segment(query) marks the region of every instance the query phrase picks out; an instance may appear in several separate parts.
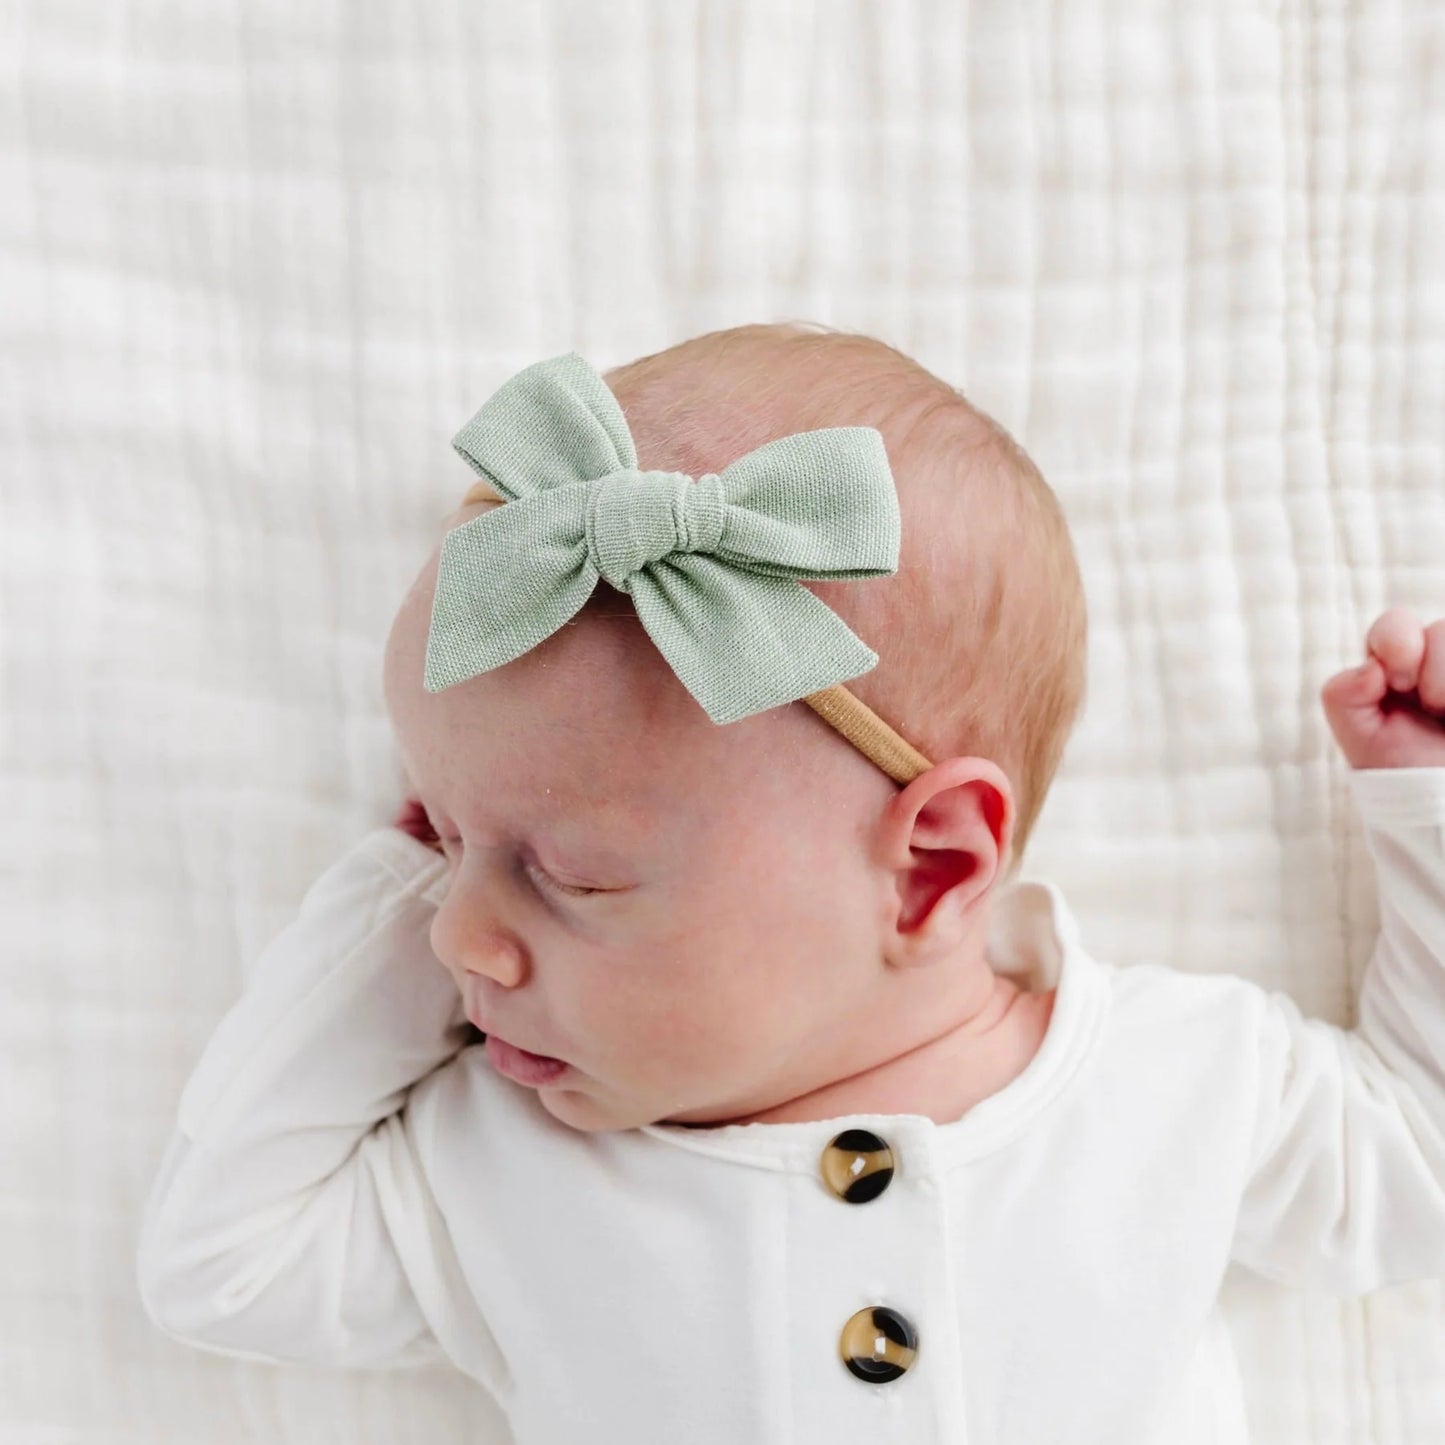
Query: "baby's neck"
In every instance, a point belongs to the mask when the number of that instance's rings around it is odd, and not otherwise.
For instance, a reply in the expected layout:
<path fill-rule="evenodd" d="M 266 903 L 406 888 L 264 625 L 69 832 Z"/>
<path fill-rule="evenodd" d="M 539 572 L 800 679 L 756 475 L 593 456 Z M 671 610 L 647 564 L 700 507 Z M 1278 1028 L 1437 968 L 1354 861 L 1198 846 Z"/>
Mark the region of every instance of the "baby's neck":
<path fill-rule="evenodd" d="M 756 1114 L 724 1120 L 703 1127 L 719 1127 L 730 1124 L 810 1122 L 859 1114 L 919 1114 L 942 1124 L 954 1122 L 984 1099 L 999 1092 L 1022 1073 L 1041 1047 L 1052 1015 L 1056 992 L 1028 993 L 1007 977 L 995 975 L 995 988 L 984 1010 L 953 1032 L 865 1072 L 841 1080 Z"/>

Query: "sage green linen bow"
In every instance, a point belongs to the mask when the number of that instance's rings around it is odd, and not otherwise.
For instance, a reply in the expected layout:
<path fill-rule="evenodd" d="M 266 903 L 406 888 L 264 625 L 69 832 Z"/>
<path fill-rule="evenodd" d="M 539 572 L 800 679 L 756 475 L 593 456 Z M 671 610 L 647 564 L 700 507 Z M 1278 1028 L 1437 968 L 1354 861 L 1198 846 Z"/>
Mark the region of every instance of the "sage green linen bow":
<path fill-rule="evenodd" d="M 427 646 L 424 688 L 434 693 L 508 662 L 542 642 L 578 612 L 601 578 L 632 597 L 640 621 L 677 676 L 716 724 L 732 722 L 853 678 L 876 667 L 878 656 L 796 578 L 849 579 L 895 573 L 901 540 L 898 499 L 880 432 L 868 427 L 839 427 L 799 433 L 767 443 L 713 475 L 642 471 L 622 410 L 601 376 L 578 354 L 570 353 L 531 365 L 500 386 L 453 439 L 453 448 L 508 501 L 450 530 L 443 542 Z"/>

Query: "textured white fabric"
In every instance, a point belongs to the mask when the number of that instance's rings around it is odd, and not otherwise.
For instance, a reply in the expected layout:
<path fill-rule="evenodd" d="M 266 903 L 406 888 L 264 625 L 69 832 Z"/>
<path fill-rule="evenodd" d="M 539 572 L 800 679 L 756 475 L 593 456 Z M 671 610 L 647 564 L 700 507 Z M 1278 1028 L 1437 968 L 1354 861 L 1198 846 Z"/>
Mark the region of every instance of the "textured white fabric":
<path fill-rule="evenodd" d="M 604 367 L 715 326 L 798 315 L 874 333 L 915 355 L 999 417 L 1037 457 L 1070 514 L 1089 590 L 1091 697 L 1024 864 L 1063 887 L 1103 957 L 1238 974 L 1289 993 L 1306 1014 L 1346 1025 L 1376 928 L 1372 873 L 1315 692 L 1394 602 L 1437 615 L 1445 590 L 1445 8 L 1412 0 L 1098 0 L 1050 6 L 928 0 L 849 5 L 809 1 L 375 0 L 355 6 L 129 0 L 0 0 L 0 1034 L 0 1445 L 473 1445 L 486 1397 L 446 1366 L 362 1377 L 204 1358 L 153 1330 L 134 1289 L 136 1229 L 188 1072 L 260 952 L 346 841 L 394 814 L 401 782 L 381 704 L 380 653 L 390 615 L 471 475 L 448 447 L 455 428 L 507 374 L 573 346 Z M 1403 1284 L 1355 1301 L 1261 1284 L 1240 1272 L 1224 1291 L 1251 1420 L 1262 1445 L 1412 1445 L 1445 1439 L 1445 1286 Z"/>
<path fill-rule="evenodd" d="M 1092 957 L 1056 884 L 1024 880 L 1000 896 L 989 952 L 997 970 L 1058 994 L 1042 1048 L 1015 1081 L 950 1124 L 913 1114 L 855 1114 L 817 1122 L 579 1133 L 554 1120 L 534 1092 L 497 1075 L 468 1035 L 454 983 L 429 949 L 428 929 L 447 882 L 444 859 L 396 828 L 371 831 L 316 880 L 295 921 L 270 944 L 191 1075 L 144 1220 L 137 1279 L 148 1313 L 174 1338 L 256 1359 L 370 1368 L 449 1357 L 502 1405 L 517 1445 L 570 1445 L 577 1440 L 910 1442 L 914 1445 L 1243 1445 L 1244 1403 L 1215 1304 L 1230 1259 L 1284 1283 L 1347 1295 L 1445 1274 L 1445 767 L 1351 773 L 1380 877 L 1382 924 L 1351 1033 L 1303 1017 L 1291 999 L 1229 974 L 1199 977 L 1150 963 L 1123 969 Z M 912 1367 L 886 1384 L 858 1381 L 839 1358 L 839 1339 L 853 1314 L 879 1304 L 902 1312 L 918 1335 Z M 874 1131 L 893 1152 L 894 1180 L 866 1204 L 840 1201 L 818 1172 L 829 1139 L 852 1127 Z"/>

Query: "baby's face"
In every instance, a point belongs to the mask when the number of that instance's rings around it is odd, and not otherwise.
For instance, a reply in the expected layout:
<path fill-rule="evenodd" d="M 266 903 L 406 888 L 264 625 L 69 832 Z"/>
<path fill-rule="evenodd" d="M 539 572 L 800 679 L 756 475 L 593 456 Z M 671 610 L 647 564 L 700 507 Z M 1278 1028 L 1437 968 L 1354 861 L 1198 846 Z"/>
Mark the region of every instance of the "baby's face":
<path fill-rule="evenodd" d="M 850 1058 L 875 978 L 892 881 L 870 858 L 871 823 L 897 792 L 893 784 L 801 703 L 721 727 L 711 722 L 628 615 L 615 620 L 585 616 L 511 663 L 439 693 L 427 694 L 421 683 L 438 555 L 434 554 L 398 613 L 386 651 L 386 701 L 407 771 L 445 849 L 450 882 L 431 929 L 432 948 L 467 997 L 479 1025 L 511 1044 L 567 1061 L 570 1071 L 538 1094 L 557 1119 L 583 1130 L 620 1129 L 658 1121 L 713 1123 L 755 1113 L 856 1071 Z"/>

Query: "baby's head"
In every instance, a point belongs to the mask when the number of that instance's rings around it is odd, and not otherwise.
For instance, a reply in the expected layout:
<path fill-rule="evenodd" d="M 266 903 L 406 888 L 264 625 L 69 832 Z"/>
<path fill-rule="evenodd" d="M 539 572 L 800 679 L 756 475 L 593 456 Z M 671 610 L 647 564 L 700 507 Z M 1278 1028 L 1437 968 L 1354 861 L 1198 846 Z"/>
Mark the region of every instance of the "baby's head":
<path fill-rule="evenodd" d="M 1023 451 L 953 389 L 878 340 L 801 325 L 752 325 L 704 336 L 606 373 L 646 470 L 711 473 L 773 439 L 821 427 L 869 426 L 882 433 L 899 498 L 903 536 L 897 574 L 860 581 L 802 581 L 880 655 L 879 666 L 845 685 L 935 764 L 902 788 L 802 702 L 714 725 L 650 641 L 625 594 L 602 582 L 574 619 L 520 658 L 432 694 L 421 685 L 441 540 L 401 605 L 386 647 L 385 695 L 407 772 L 443 842 L 451 883 L 432 924 L 431 943 L 488 1033 L 572 1066 L 539 1096 L 558 1120 L 585 1130 L 807 1116 L 809 1095 L 825 1102 L 819 1118 L 853 1111 L 839 1083 L 870 1082 L 908 1109 L 909 1061 L 943 1038 L 986 1027 L 1000 986 L 984 955 L 992 893 L 1015 869 L 1085 696 L 1085 606 L 1075 556 L 1056 500 Z M 444 520 L 448 531 L 498 503 L 471 503 Z"/>

